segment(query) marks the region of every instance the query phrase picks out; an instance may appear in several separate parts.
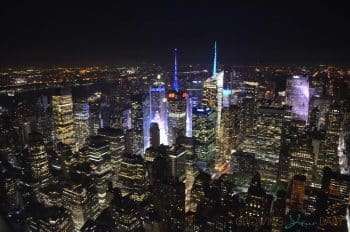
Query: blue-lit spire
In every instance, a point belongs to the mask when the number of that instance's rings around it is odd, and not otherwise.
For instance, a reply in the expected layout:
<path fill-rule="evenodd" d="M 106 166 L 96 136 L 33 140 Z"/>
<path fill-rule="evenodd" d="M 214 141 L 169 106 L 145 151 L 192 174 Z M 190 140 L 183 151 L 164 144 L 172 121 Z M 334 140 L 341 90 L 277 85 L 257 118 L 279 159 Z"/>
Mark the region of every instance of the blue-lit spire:
<path fill-rule="evenodd" d="M 178 81 L 178 71 L 177 56 L 177 50 L 175 47 L 174 52 L 174 74 L 173 89 L 176 91 L 178 91 L 180 87 Z"/>
<path fill-rule="evenodd" d="M 217 47 L 216 42 L 215 40 L 214 47 L 214 51 L 213 66 L 213 77 L 215 77 L 217 73 Z"/>

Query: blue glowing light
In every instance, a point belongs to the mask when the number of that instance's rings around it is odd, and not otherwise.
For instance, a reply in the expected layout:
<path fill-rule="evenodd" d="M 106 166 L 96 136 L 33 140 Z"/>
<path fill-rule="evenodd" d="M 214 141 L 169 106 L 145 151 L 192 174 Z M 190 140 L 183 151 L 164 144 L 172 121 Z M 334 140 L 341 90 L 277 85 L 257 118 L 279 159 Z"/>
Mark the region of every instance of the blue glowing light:
<path fill-rule="evenodd" d="M 232 91 L 231 89 L 224 89 L 223 91 L 223 95 L 228 96 L 226 95 L 231 95 Z"/>
<path fill-rule="evenodd" d="M 157 87 L 155 88 L 151 88 L 151 91 L 154 92 L 164 92 L 165 91 L 165 87 Z"/>
<path fill-rule="evenodd" d="M 174 76 L 173 89 L 176 91 L 178 91 L 180 87 L 178 81 L 178 71 L 177 56 L 177 50 L 175 47 L 174 52 Z"/>
<path fill-rule="evenodd" d="M 216 42 L 215 40 L 214 47 L 214 51 L 213 66 L 213 77 L 215 77 L 217 73 L 217 49 Z"/>

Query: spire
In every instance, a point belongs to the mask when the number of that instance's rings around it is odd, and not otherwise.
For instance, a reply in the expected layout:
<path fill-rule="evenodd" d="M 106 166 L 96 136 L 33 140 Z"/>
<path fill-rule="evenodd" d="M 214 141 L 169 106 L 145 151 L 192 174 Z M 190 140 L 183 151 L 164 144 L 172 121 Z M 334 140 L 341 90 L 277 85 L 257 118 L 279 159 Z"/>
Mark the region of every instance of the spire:
<path fill-rule="evenodd" d="M 214 51 L 213 66 L 213 77 L 215 77 L 217 73 L 217 47 L 216 42 L 215 40 L 214 47 Z"/>
<path fill-rule="evenodd" d="M 176 91 L 178 91 L 180 87 L 178 81 L 178 71 L 177 56 L 177 50 L 175 47 L 174 52 L 174 76 L 173 89 Z"/>

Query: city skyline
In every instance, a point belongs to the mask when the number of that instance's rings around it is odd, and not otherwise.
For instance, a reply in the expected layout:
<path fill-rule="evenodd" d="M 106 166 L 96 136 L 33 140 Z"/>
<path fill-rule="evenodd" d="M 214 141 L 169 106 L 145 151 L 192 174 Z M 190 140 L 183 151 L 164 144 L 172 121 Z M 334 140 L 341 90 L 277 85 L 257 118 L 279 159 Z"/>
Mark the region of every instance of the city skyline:
<path fill-rule="evenodd" d="M 350 232 L 350 66 L 346 8 L 340 4 L 284 3 L 262 2 L 258 3 L 238 2 L 223 3 L 211 1 L 191 2 L 117 2 L 112 3 L 71 3 L 68 8 L 63 2 L 49 4 L 43 2 L 16 4 L 6 3 L 4 35 L 0 39 L 0 232 L 251 232 Z"/>

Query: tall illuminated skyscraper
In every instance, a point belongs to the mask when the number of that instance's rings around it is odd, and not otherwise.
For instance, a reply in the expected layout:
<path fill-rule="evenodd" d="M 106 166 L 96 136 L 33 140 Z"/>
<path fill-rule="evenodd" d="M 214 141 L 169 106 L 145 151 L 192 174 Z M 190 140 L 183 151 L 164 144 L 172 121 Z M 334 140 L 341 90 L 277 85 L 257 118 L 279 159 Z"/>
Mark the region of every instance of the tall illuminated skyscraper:
<path fill-rule="evenodd" d="M 160 79 L 160 75 L 157 76 L 157 81 L 153 83 L 149 90 L 150 102 L 150 118 L 151 122 L 155 122 L 158 123 L 160 131 L 160 143 L 166 145 L 168 145 L 168 118 L 167 101 L 165 89 L 165 84 Z"/>
<path fill-rule="evenodd" d="M 309 185 L 313 180 L 315 157 L 315 156 L 312 151 L 312 147 L 311 144 L 305 143 L 303 144 L 295 145 L 290 148 L 289 153 L 289 167 L 288 171 L 289 173 L 290 179 L 292 179 L 294 175 L 301 175 L 305 176 L 306 180 L 306 181 Z"/>
<path fill-rule="evenodd" d="M 324 142 L 321 146 L 321 150 L 325 165 L 332 169 L 334 171 L 340 171 L 339 159 L 338 154 L 338 148 L 340 140 L 339 139 L 341 131 L 342 115 L 340 111 L 338 106 L 334 105 L 332 105 L 331 109 L 328 113 L 326 121 L 326 125 L 327 125 L 325 141 Z"/>
<path fill-rule="evenodd" d="M 73 108 L 72 96 L 70 90 L 65 89 L 61 89 L 58 95 L 52 96 L 52 105 L 54 118 L 55 130 L 55 137 L 57 142 L 61 142 L 65 144 L 70 145 L 73 149 L 75 146 L 74 125 Z"/>
<path fill-rule="evenodd" d="M 294 76 L 287 80 L 286 95 L 286 104 L 290 106 L 292 106 L 292 117 L 293 119 L 302 120 L 306 122 L 308 118 L 309 104 L 310 95 L 309 90 L 309 81 L 307 77 L 299 76 Z"/>
<path fill-rule="evenodd" d="M 221 153 L 223 156 L 222 158 L 227 162 L 231 162 L 231 156 L 233 149 L 236 149 L 235 145 L 237 138 L 239 134 L 239 108 L 235 106 L 232 106 L 228 108 L 224 108 L 222 112 L 222 137 L 221 135 L 220 140 L 221 148 L 220 146 Z"/>
<path fill-rule="evenodd" d="M 122 129 L 112 128 L 102 128 L 98 130 L 98 135 L 103 136 L 104 140 L 108 142 L 110 146 L 111 160 L 111 165 L 113 170 L 112 179 L 113 186 L 117 186 L 116 185 L 118 181 L 118 177 L 122 156 L 125 152 L 125 136 Z"/>
<path fill-rule="evenodd" d="M 143 139 L 144 135 L 143 120 L 144 120 L 143 115 L 143 96 L 141 95 L 133 95 L 131 101 L 132 99 L 131 106 L 131 128 L 133 129 L 133 133 L 135 145 L 137 150 L 138 150 L 137 154 L 141 154 L 143 153 L 144 143 Z"/>
<path fill-rule="evenodd" d="M 33 179 L 41 184 L 46 184 L 50 176 L 49 169 L 48 159 L 44 144 L 43 142 L 42 135 L 38 133 L 30 133 L 29 136 L 28 152 L 30 167 L 31 167 L 32 175 Z"/>
<path fill-rule="evenodd" d="M 89 136 L 89 104 L 84 102 L 82 103 L 75 103 L 74 106 L 74 117 L 75 129 L 76 145 L 77 149 L 78 149 L 82 148 L 85 144 L 86 140 Z"/>
<path fill-rule="evenodd" d="M 136 201 L 141 201 L 147 197 L 147 193 L 146 189 L 148 184 L 148 174 L 146 170 L 144 160 L 139 156 L 125 154 L 122 159 L 119 175 L 119 180 L 121 187 L 120 186 L 122 196 L 128 196 L 132 199 Z"/>
<path fill-rule="evenodd" d="M 195 143 L 195 154 L 196 160 L 200 167 L 207 169 L 212 162 L 213 162 L 215 158 L 216 130 L 215 124 L 216 122 L 216 112 L 208 107 L 193 108 L 193 135 Z"/>
<path fill-rule="evenodd" d="M 212 78 L 214 77 L 209 77 L 204 83 L 203 86 L 203 90 L 202 105 L 209 107 L 214 110 L 216 110 L 218 105 L 217 104 L 217 90 L 216 79 Z"/>
<path fill-rule="evenodd" d="M 169 121 L 169 144 L 174 144 L 177 137 L 185 135 L 186 131 L 186 121 L 187 99 L 187 93 L 181 90 L 180 91 L 180 86 L 178 82 L 178 78 L 177 57 L 177 48 L 174 51 L 174 73 L 173 90 L 169 91 L 167 96 L 168 102 L 169 113 L 168 117 Z"/>
<path fill-rule="evenodd" d="M 322 185 L 320 197 L 318 199 L 317 205 L 319 217 L 325 221 L 324 217 L 325 218 L 341 218 L 337 223 L 322 223 L 318 226 L 322 229 L 319 231 L 347 231 L 349 220 L 349 211 L 348 207 L 350 188 L 350 176 L 342 174 L 332 171 L 330 168 L 326 167 L 323 171 Z"/>
<path fill-rule="evenodd" d="M 202 105 L 208 107 L 209 107 L 217 112 L 216 133 L 216 139 L 219 140 L 219 139 L 222 135 L 221 124 L 221 114 L 223 103 L 223 92 L 224 76 L 224 72 L 217 73 L 217 52 L 216 43 L 215 41 L 214 50 L 213 72 L 213 76 L 209 77 L 204 83 L 203 86 L 203 90 Z"/>
<path fill-rule="evenodd" d="M 284 108 L 276 107 L 264 106 L 260 106 L 257 110 L 257 119 L 254 128 L 253 132 L 253 136 L 247 138 L 242 142 L 241 146 L 243 151 L 246 152 L 254 153 L 258 166 L 258 170 L 261 175 L 261 180 L 265 183 L 270 186 L 277 182 L 278 173 L 282 139 L 282 135 L 284 112 Z"/>

